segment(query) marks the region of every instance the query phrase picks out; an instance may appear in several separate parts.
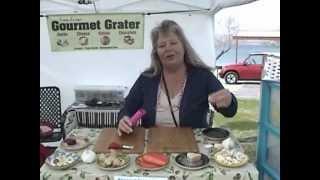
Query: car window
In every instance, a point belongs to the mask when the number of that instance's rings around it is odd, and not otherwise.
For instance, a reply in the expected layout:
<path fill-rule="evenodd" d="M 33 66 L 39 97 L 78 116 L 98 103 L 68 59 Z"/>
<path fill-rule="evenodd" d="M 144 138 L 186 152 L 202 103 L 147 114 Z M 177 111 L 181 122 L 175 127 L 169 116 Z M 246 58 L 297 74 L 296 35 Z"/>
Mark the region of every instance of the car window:
<path fill-rule="evenodd" d="M 255 62 L 254 58 L 250 57 L 244 62 L 247 64 L 255 64 Z"/>
<path fill-rule="evenodd" d="M 263 60 L 263 56 L 261 55 L 253 55 L 252 57 L 251 55 L 247 62 L 249 64 L 262 64 Z"/>

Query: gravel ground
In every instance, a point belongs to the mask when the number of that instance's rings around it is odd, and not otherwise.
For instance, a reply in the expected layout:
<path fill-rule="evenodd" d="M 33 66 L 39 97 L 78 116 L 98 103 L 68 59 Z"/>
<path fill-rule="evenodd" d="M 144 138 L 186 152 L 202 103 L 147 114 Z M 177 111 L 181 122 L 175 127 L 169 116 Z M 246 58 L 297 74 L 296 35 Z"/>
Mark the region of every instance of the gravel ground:
<path fill-rule="evenodd" d="M 225 79 L 218 78 L 224 87 L 233 93 L 237 98 L 256 99 L 260 99 L 260 82 L 258 81 L 240 81 L 236 84 L 226 84 L 224 80 Z"/>

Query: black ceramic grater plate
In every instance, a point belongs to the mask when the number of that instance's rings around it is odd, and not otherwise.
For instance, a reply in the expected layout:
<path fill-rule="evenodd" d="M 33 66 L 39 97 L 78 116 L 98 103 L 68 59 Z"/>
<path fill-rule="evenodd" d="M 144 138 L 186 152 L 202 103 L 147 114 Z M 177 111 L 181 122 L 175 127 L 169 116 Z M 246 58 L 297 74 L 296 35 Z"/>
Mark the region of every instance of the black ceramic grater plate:
<path fill-rule="evenodd" d="M 210 140 L 218 141 L 222 141 L 228 138 L 230 134 L 231 133 L 227 130 L 222 128 L 207 128 L 202 131 L 203 135 L 207 137 Z"/>

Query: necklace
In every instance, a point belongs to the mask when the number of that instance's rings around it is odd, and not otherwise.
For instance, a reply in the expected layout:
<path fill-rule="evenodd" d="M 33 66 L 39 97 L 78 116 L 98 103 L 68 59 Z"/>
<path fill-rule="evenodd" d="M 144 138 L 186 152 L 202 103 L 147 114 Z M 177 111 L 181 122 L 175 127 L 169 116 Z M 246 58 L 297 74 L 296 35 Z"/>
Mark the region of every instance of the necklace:
<path fill-rule="evenodd" d="M 173 104 L 173 108 L 175 111 L 179 109 L 180 107 L 180 103 L 182 102 L 180 102 L 182 98 L 182 96 L 184 92 L 185 84 L 186 86 L 187 77 L 185 77 L 185 78 L 182 82 L 178 93 L 172 98 L 169 99 L 174 99 L 179 98 L 179 99 L 178 103 Z M 163 110 L 168 109 L 171 107 L 166 107 L 162 105 L 161 105 L 160 101 L 160 97 L 162 94 L 163 93 L 161 87 L 160 82 L 159 84 L 157 98 L 157 109 L 161 109 Z"/>

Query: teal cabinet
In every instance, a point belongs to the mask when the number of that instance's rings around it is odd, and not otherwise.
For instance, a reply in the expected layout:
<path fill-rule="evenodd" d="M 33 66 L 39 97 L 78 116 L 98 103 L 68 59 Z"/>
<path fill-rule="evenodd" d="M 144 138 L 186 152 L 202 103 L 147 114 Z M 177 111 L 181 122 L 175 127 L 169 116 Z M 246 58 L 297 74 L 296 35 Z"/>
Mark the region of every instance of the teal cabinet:
<path fill-rule="evenodd" d="M 278 180 L 280 179 L 280 82 L 267 80 L 261 80 L 261 96 L 260 111 L 258 144 L 257 155 L 257 167 L 259 171 L 259 180 L 267 180 L 271 179 Z"/>
<path fill-rule="evenodd" d="M 280 54 L 271 54 L 266 58 L 262 75 L 261 87 L 261 91 L 259 123 L 259 129 L 257 153 L 257 160 L 256 164 L 259 171 L 259 180 L 280 180 Z"/>

